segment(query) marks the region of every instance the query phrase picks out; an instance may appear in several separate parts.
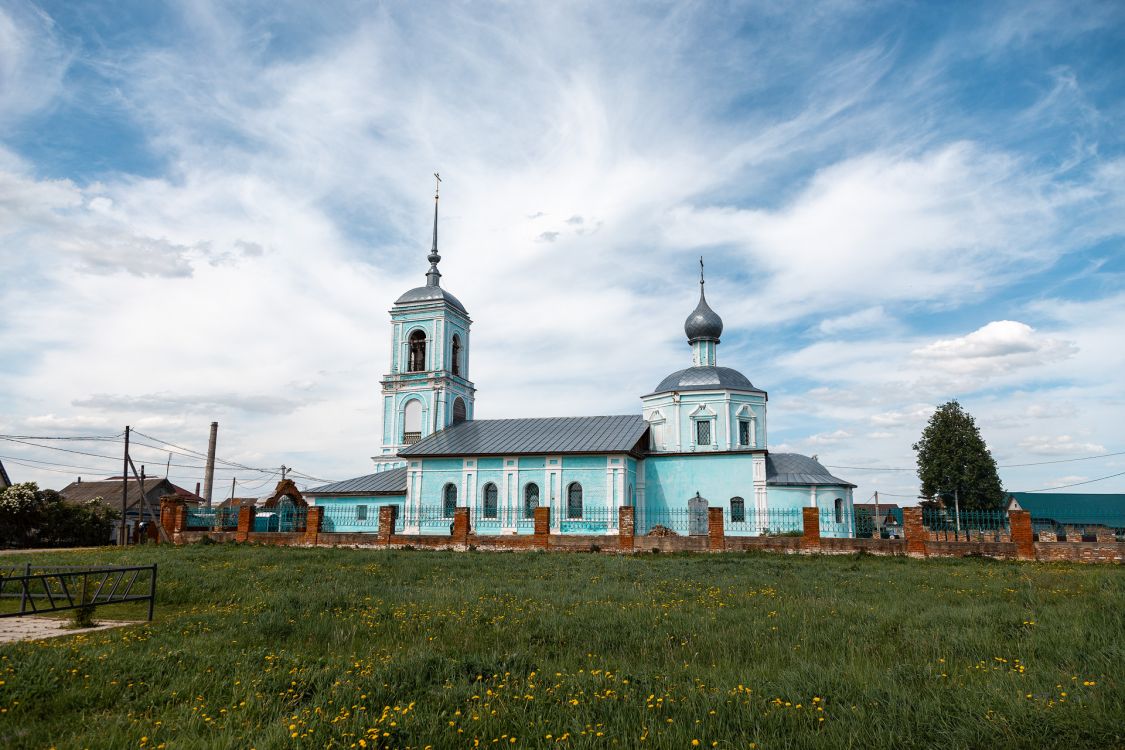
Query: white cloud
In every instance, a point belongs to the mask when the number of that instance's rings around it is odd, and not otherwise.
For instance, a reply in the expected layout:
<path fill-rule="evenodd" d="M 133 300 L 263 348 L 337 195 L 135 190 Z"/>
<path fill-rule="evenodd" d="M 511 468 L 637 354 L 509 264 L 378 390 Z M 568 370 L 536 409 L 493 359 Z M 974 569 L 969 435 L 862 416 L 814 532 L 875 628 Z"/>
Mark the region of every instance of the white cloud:
<path fill-rule="evenodd" d="M 885 325 L 890 321 L 882 305 L 877 305 L 838 317 L 822 320 L 817 327 L 818 332 L 828 335 L 863 330 Z"/>
<path fill-rule="evenodd" d="M 1030 453 L 1047 456 L 1064 455 L 1086 455 L 1101 454 L 1106 452 L 1105 446 L 1098 443 L 1081 441 L 1069 435 L 1049 436 L 1036 435 L 1025 438 L 1017 444 L 1019 448 Z"/>
<path fill-rule="evenodd" d="M 991 322 L 969 334 L 958 338 L 938 340 L 914 351 L 913 355 L 926 364 L 955 374 L 982 375 L 1009 373 L 1018 368 L 1032 367 L 1067 358 L 1076 353 L 1077 347 L 1071 342 L 1037 335 L 1031 326 L 1017 321 L 1004 320 Z"/>

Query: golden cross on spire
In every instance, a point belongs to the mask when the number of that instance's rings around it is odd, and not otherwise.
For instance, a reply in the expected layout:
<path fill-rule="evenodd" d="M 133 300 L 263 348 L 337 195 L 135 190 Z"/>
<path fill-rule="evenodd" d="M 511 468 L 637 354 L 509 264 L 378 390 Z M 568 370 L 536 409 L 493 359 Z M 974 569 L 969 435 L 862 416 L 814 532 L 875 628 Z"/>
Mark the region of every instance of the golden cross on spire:
<path fill-rule="evenodd" d="M 700 256 L 700 267 L 701 271 L 700 276 L 700 281 L 701 287 L 704 283 L 704 263 L 703 256 Z"/>

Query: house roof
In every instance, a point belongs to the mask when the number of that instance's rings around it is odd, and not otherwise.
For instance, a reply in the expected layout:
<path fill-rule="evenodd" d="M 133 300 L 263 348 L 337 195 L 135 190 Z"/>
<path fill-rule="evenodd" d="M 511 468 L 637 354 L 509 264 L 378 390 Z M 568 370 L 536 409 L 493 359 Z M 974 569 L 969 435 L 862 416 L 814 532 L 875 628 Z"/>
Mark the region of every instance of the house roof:
<path fill-rule="evenodd" d="M 640 442 L 648 426 L 640 415 L 615 415 L 609 416 L 474 420 L 454 424 L 398 452 L 401 457 L 515 455 L 580 453 L 631 453 L 638 456 L 643 455 Z"/>
<path fill-rule="evenodd" d="M 305 494 L 310 496 L 333 495 L 391 495 L 404 494 L 406 490 L 406 467 L 400 467 L 343 481 L 337 482 L 306 490 Z"/>
<path fill-rule="evenodd" d="M 767 485 L 795 485 L 799 486 L 820 485 L 831 485 L 851 487 L 855 485 L 832 475 L 827 469 L 814 458 L 794 453 L 767 453 L 766 461 Z"/>
<path fill-rule="evenodd" d="M 11 481 L 3 465 L 2 461 L 0 461 L 0 489 L 11 486 Z"/>
<path fill-rule="evenodd" d="M 65 501 L 75 504 L 81 504 L 100 497 L 104 505 L 112 509 L 120 511 L 121 505 L 121 479 L 111 480 L 74 482 L 59 491 Z M 154 513 L 159 513 L 159 498 L 166 495 L 177 495 L 177 487 L 165 478 L 145 478 L 144 483 L 144 490 Z M 132 480 L 127 483 L 126 506 L 127 510 L 134 510 L 140 501 L 140 488 L 137 480 Z"/>
<path fill-rule="evenodd" d="M 1059 493 L 1041 493 L 1013 492 L 1009 495 L 1014 498 L 1024 510 L 1029 511 L 1033 519 L 1052 520 L 1059 523 L 1072 524 L 1098 524 L 1118 528 L 1125 528 L 1125 494 Z"/>

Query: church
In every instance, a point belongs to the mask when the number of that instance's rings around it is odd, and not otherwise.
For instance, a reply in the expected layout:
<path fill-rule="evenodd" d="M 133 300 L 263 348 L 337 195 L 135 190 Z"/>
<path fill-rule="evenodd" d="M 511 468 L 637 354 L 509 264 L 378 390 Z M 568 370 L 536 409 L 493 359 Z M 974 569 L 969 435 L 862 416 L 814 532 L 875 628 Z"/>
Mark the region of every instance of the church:
<path fill-rule="evenodd" d="M 399 532 L 425 534 L 448 532 L 456 506 L 469 507 L 471 528 L 478 534 L 532 534 L 535 507 L 549 506 L 552 533 L 617 534 L 618 507 L 633 505 L 637 532 L 706 533 L 706 507 L 722 507 L 727 534 L 775 533 L 791 521 L 799 532 L 802 507 L 820 507 L 824 536 L 852 536 L 852 484 L 834 476 L 812 456 L 768 452 L 767 394 L 736 369 L 719 365 L 718 351 L 724 322 L 706 301 L 701 263 L 699 302 L 683 324 L 691 355 L 691 365 L 668 375 L 641 397 L 639 413 L 621 415 L 477 420 L 471 376 L 471 320 L 464 304 L 441 285 L 438 246 L 438 197 L 435 193 L 433 242 L 425 284 L 402 293 L 391 308 L 392 342 L 389 371 L 382 380 L 382 441 L 372 474 L 307 490 L 305 497 L 325 510 L 325 531 L 371 531 L 381 505 L 396 505 Z"/>

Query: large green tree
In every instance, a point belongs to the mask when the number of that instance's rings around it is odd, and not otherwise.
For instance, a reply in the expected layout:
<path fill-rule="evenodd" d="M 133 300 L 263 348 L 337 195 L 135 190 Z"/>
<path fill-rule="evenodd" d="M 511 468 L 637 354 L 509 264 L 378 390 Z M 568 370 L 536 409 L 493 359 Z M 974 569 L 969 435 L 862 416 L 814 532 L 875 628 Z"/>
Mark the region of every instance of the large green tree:
<path fill-rule="evenodd" d="M 918 442 L 912 446 L 917 455 L 917 464 L 922 493 L 926 497 L 941 497 L 947 506 L 953 507 L 953 494 L 956 490 L 961 509 L 995 509 L 1004 507 L 1006 497 L 997 470 L 996 463 L 988 449 L 972 416 L 955 399 L 940 406 L 931 417 Z"/>

